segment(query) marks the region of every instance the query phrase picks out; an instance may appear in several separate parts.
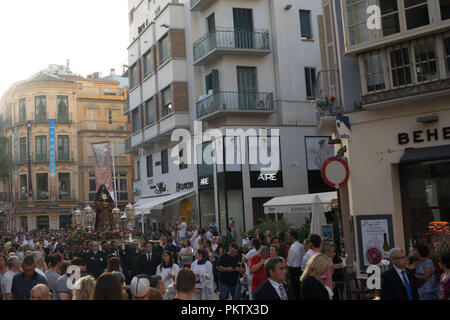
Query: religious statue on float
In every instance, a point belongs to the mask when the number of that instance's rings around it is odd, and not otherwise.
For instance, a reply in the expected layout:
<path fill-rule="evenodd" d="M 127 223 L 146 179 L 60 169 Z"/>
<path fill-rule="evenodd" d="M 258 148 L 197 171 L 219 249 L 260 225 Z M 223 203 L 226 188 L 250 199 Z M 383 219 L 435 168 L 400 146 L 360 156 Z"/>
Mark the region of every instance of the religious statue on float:
<path fill-rule="evenodd" d="M 96 212 L 95 225 L 95 230 L 103 232 L 107 230 L 114 231 L 116 225 L 114 217 L 112 210 L 114 207 L 114 202 L 109 193 L 105 185 L 103 183 L 99 188 L 95 198 L 95 208 Z"/>

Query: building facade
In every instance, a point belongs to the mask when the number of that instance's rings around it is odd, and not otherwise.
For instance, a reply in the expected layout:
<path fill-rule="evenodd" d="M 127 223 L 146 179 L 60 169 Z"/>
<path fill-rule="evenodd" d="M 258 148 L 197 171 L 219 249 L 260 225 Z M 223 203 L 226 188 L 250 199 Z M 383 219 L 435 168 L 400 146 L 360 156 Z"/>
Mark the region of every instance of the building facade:
<path fill-rule="evenodd" d="M 178 129 L 189 129 L 191 125 L 189 110 L 189 101 L 187 67 L 188 68 L 186 37 L 186 18 L 183 4 L 166 1 L 129 1 L 130 32 L 129 61 L 129 75 L 130 85 L 128 114 L 132 127 L 132 134 L 128 142 L 128 152 L 134 153 L 135 180 L 133 185 L 137 211 L 137 226 L 145 231 L 151 228 L 174 225 L 177 218 L 183 215 L 192 227 L 196 208 L 194 169 L 192 165 L 184 164 L 175 165 L 172 160 L 172 149 L 176 142 L 171 141 L 171 134 Z M 182 150 L 176 157 L 182 157 Z"/>
<path fill-rule="evenodd" d="M 364 14 L 373 1 L 340 1 L 344 29 L 345 55 L 357 63 L 359 72 L 355 86 L 361 86 L 361 104 L 345 113 L 351 126 L 350 138 L 343 138 L 337 148 L 344 147 L 350 170 L 350 179 L 346 187 L 340 189 L 343 217 L 348 212 L 347 238 L 354 240 L 345 248 L 353 253 L 358 271 L 364 272 L 369 264 L 366 254 L 369 249 L 374 247 L 383 252 L 383 244 L 408 249 L 412 244 L 421 242 L 435 244 L 450 235 L 432 230 L 433 225 L 442 225 L 450 221 L 449 183 L 450 179 L 449 124 L 450 108 L 448 104 L 449 61 L 450 43 L 450 7 L 447 1 L 417 1 L 411 2 L 394 0 L 377 2 L 381 12 L 380 29 L 369 29 L 366 21 L 371 16 Z M 336 138 L 340 138 L 335 126 L 327 126 Z"/>
<path fill-rule="evenodd" d="M 123 211 L 125 206 L 132 201 L 132 175 L 131 156 L 125 153 L 125 141 L 129 134 L 128 120 L 124 113 L 127 88 L 122 86 L 118 80 L 98 79 L 92 78 L 72 77 L 77 84 L 77 126 L 79 179 L 80 191 L 80 202 L 84 204 L 89 203 L 92 207 L 97 190 L 95 180 L 94 164 L 91 143 L 109 141 L 111 145 L 111 155 L 114 159 L 115 182 L 119 210 Z"/>
<path fill-rule="evenodd" d="M 159 161 L 159 151 L 169 145 L 156 142 L 162 138 L 161 127 L 165 116 L 159 118 L 159 133 L 153 128 L 158 128 L 158 121 L 149 125 L 146 119 L 148 112 L 140 113 L 136 106 L 146 107 L 146 101 L 158 101 L 163 116 L 166 97 L 164 86 L 175 80 L 187 87 L 172 86 L 174 117 L 179 113 L 176 104 L 177 91 L 186 99 L 185 122 L 175 122 L 173 127 L 189 129 L 192 136 L 211 130 L 221 134 L 224 160 L 235 153 L 235 163 L 222 166 L 218 164 L 193 164 L 182 170 L 175 169 L 176 180 L 169 174 L 161 177 L 172 193 L 176 182 L 185 182 L 180 174 L 184 169 L 193 184 L 196 197 L 192 207 L 196 223 L 205 228 L 215 218 L 223 235 L 232 217 L 238 230 L 251 230 L 264 216 L 263 203 L 276 196 L 328 191 L 321 179 L 319 168 L 313 162 L 322 144 L 326 155 L 330 148 L 326 146 L 327 137 L 317 136 L 311 102 L 315 97 L 314 86 L 321 63 L 319 54 L 319 31 L 316 17 L 322 12 L 321 4 L 316 1 L 306 1 L 291 6 L 288 1 L 152 1 L 148 2 L 129 1 L 131 47 L 129 51 L 130 79 L 135 74 L 134 66 L 141 64 L 141 77 L 134 93 L 130 90 L 130 115 L 139 130 L 131 137 L 130 146 L 147 145 L 153 149 L 152 162 Z M 275 169 L 266 171 L 258 164 L 249 164 L 249 155 L 259 151 L 259 136 L 269 137 L 275 144 L 270 148 L 282 164 Z M 156 71 L 146 77 L 146 58 L 156 51 L 155 63 Z M 168 38 L 168 62 L 159 66 L 158 57 L 164 50 L 165 33 Z M 145 172 L 148 153 L 141 146 L 140 176 L 146 178 Z M 200 155 L 210 147 L 198 139 L 192 154 Z M 248 134 L 236 139 L 227 135 L 227 131 L 243 130 Z M 287 218 L 298 227 L 303 223 L 293 216 Z M 156 180 L 147 181 L 142 189 L 148 189 Z M 151 99 L 161 89 L 162 94 Z M 177 49 L 183 43 L 184 50 Z M 291 37 L 284 36 L 289 30 Z M 167 78 L 168 73 L 173 79 Z"/>
<path fill-rule="evenodd" d="M 14 227 L 16 231 L 48 230 L 67 229 L 71 224 L 71 213 L 94 199 L 91 195 L 92 183 L 89 178 L 93 172 L 92 161 L 88 154 L 91 142 L 108 140 L 115 144 L 122 154 L 116 158 L 117 164 L 117 184 L 119 188 L 118 197 L 123 207 L 131 197 L 130 188 L 131 184 L 129 155 L 124 155 L 124 140 L 128 133 L 126 117 L 123 116 L 124 92 L 118 82 L 104 80 L 100 81 L 89 80 L 73 74 L 68 66 L 50 65 L 49 68 L 34 75 L 28 80 L 14 84 L 2 98 L 1 108 L 6 124 L 5 134 L 9 141 L 9 153 L 14 162 L 14 169 L 12 181 L 12 207 L 14 214 Z"/>
<path fill-rule="evenodd" d="M 55 230 L 67 227 L 70 223 L 71 210 L 78 205 L 79 195 L 78 182 L 76 178 L 78 174 L 77 158 L 76 123 L 76 100 L 74 83 L 51 73 L 57 72 L 58 66 L 50 66 L 48 72 L 42 72 L 38 73 L 28 80 L 15 84 L 2 99 L 2 110 L 6 120 L 7 126 L 5 133 L 10 142 L 10 153 L 14 160 L 14 169 L 12 185 L 13 198 L 12 205 L 14 212 L 14 229 L 18 231 L 26 231 L 38 229 Z"/>

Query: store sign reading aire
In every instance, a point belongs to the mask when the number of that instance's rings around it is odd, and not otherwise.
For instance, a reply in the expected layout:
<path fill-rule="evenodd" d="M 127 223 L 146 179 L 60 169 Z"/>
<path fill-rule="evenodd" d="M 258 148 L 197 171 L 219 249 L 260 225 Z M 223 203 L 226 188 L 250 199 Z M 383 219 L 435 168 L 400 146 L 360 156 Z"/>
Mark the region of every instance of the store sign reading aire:
<path fill-rule="evenodd" d="M 263 174 L 261 173 L 258 178 L 258 181 L 277 181 L 277 177 L 276 174 Z"/>
<path fill-rule="evenodd" d="M 273 173 L 269 173 L 262 171 L 250 171 L 250 180 L 251 188 L 264 188 L 283 187 L 283 180 L 282 171 L 280 171 Z"/>
<path fill-rule="evenodd" d="M 209 185 L 209 178 L 202 178 L 200 181 L 200 185 L 202 186 Z"/>

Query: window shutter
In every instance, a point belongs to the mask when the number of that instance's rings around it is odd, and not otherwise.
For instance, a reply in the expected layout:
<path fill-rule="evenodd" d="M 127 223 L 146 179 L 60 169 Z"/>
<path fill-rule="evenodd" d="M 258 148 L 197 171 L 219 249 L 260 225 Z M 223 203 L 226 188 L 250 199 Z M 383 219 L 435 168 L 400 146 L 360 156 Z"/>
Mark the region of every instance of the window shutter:
<path fill-rule="evenodd" d="M 300 16 L 301 30 L 301 34 L 302 38 L 311 39 L 312 39 L 311 25 L 310 16 L 310 11 L 300 10 Z"/>
<path fill-rule="evenodd" d="M 215 94 L 219 93 L 220 89 L 219 82 L 219 73 L 217 69 L 213 69 L 212 72 L 212 87 L 214 94 Z"/>

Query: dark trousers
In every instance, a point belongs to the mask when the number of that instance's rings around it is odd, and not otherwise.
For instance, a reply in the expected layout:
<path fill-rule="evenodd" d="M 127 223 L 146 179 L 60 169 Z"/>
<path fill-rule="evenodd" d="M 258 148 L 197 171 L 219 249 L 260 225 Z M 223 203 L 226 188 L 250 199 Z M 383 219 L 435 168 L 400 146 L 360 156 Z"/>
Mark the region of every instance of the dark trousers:
<path fill-rule="evenodd" d="M 289 277 L 290 285 L 292 289 L 294 299 L 297 300 L 300 298 L 300 277 L 302 273 L 300 268 L 296 268 L 288 267 L 289 273 Z"/>

